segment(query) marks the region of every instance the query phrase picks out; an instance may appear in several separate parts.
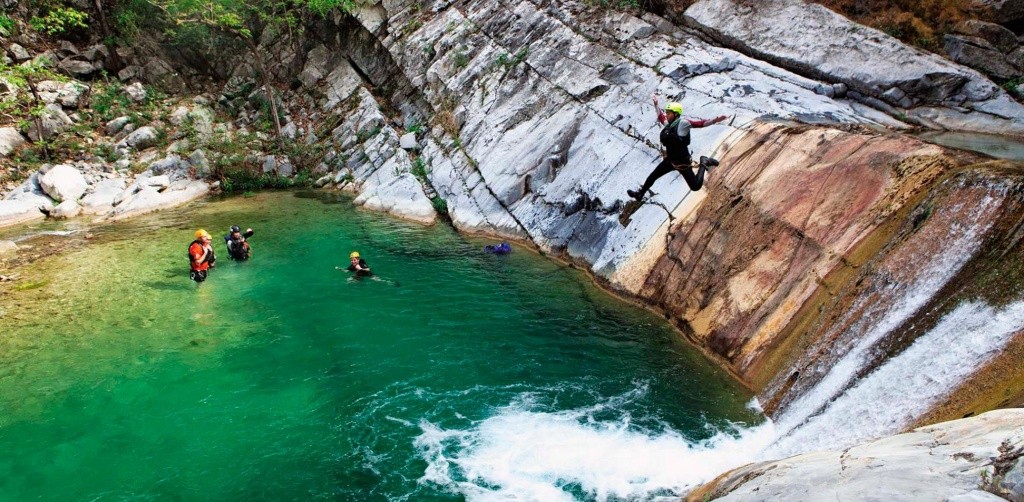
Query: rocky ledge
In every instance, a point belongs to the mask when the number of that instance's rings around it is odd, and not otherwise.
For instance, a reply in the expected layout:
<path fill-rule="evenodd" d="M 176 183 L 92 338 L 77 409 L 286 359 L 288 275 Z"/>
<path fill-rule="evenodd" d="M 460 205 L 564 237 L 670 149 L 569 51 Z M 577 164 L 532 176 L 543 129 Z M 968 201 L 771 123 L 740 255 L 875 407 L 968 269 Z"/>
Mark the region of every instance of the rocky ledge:
<path fill-rule="evenodd" d="M 840 451 L 827 451 L 807 453 L 776 461 L 751 464 L 728 472 L 690 494 L 686 500 L 692 502 L 709 500 L 738 501 L 784 500 L 793 502 L 831 500 L 937 501 L 953 502 L 1024 501 L 1024 409 L 1014 408 L 994 411 L 975 417 L 919 428 L 907 433 L 881 439 Z"/>

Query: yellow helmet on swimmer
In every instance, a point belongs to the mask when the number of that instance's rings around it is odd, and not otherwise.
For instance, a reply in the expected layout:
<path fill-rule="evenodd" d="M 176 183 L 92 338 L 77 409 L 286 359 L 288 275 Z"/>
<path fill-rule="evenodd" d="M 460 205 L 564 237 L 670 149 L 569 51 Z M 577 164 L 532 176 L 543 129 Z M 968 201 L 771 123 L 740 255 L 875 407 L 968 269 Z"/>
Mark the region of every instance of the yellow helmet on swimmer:
<path fill-rule="evenodd" d="M 356 251 L 354 251 L 350 253 L 350 259 L 356 258 L 360 258 L 360 254 Z"/>
<path fill-rule="evenodd" d="M 683 110 L 682 104 L 678 102 L 670 102 L 664 106 L 665 111 L 671 111 L 677 114 L 681 115 Z"/>
<path fill-rule="evenodd" d="M 200 229 L 195 232 L 195 237 L 196 239 L 209 238 L 213 239 L 212 238 L 208 232 L 203 229 Z"/>

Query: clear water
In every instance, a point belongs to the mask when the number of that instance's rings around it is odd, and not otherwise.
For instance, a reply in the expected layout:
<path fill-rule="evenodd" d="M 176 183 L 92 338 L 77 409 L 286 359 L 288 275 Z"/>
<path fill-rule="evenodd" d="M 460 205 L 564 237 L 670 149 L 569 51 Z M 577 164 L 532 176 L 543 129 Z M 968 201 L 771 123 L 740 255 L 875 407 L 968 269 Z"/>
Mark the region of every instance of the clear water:
<path fill-rule="evenodd" d="M 502 258 L 480 252 L 486 241 L 463 237 L 442 226 L 426 228 L 354 209 L 345 198 L 321 193 L 280 192 L 212 201 L 89 230 L 95 235 L 80 248 L 22 267 L 18 283 L 0 283 L 0 500 L 476 500 L 509 496 L 525 500 L 645 499 L 674 493 L 745 459 L 718 449 L 720 458 L 694 456 L 727 431 L 763 422 L 761 415 L 744 407 L 752 396 L 685 343 L 658 316 L 615 299 L 592 286 L 585 276 L 519 247 Z M 219 241 L 220 265 L 199 288 L 187 279 L 186 248 L 197 226 L 217 235 L 233 224 L 254 227 L 252 261 L 231 263 Z M 382 280 L 353 281 L 341 270 L 350 251 L 358 249 Z"/>

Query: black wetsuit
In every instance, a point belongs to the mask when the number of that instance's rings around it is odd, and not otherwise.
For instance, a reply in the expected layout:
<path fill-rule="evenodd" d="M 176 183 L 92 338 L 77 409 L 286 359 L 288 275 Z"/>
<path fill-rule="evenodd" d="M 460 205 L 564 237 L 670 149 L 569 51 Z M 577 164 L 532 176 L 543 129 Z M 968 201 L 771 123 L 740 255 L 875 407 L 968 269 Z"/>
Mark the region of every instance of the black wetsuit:
<path fill-rule="evenodd" d="M 351 264 L 347 267 L 348 271 L 356 272 L 356 276 L 368 276 L 372 275 L 372 271 L 369 270 L 369 267 L 365 261 L 361 257 L 358 262 L 361 269 L 357 269 L 355 265 Z"/>
<path fill-rule="evenodd" d="M 692 127 L 703 127 L 710 124 L 706 120 L 692 121 L 680 117 L 663 128 L 660 135 L 660 140 L 666 149 L 666 156 L 656 167 L 643 184 L 635 198 L 639 200 L 652 187 L 656 180 L 668 173 L 676 170 L 680 172 L 689 187 L 693 192 L 702 189 L 706 167 L 701 164 L 695 174 L 691 168 L 691 155 L 689 151 L 690 137 L 690 131 Z"/>
<path fill-rule="evenodd" d="M 243 261 L 249 259 L 250 249 L 245 240 L 255 234 L 251 229 L 243 233 L 240 233 L 240 237 L 237 241 L 233 239 L 231 233 L 225 236 L 225 240 L 229 255 L 232 260 Z"/>

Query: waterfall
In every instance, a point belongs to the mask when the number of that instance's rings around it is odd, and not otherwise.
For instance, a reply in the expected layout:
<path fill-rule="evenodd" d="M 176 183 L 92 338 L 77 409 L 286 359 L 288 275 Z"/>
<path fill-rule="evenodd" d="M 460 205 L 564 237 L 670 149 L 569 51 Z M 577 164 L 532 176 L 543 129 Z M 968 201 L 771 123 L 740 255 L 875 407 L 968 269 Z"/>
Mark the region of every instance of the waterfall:
<path fill-rule="evenodd" d="M 991 358 L 1001 351 L 1014 333 L 1024 330 L 1024 300 L 999 309 L 981 302 L 966 301 L 942 318 L 938 325 L 916 341 L 906 350 L 888 361 L 831 402 L 822 412 L 793 429 L 779 431 L 783 435 L 761 455 L 766 458 L 779 458 L 798 453 L 816 450 L 843 448 L 859 442 L 898 432 L 910 424 Z M 804 410 L 794 409 L 793 413 L 802 414 Z"/>
<path fill-rule="evenodd" d="M 912 238 L 893 249 L 881 262 L 850 309 L 821 340 L 815 350 L 808 351 L 808 359 L 825 353 L 825 357 L 803 364 L 809 380 L 820 375 L 818 381 L 789 391 L 797 396 L 782 407 L 774 425 L 778 439 L 758 456 L 762 458 L 778 458 L 808 451 L 841 448 L 904 430 L 1003 349 L 1013 335 L 1024 329 L 1024 301 L 996 307 L 974 298 L 963 298 L 928 331 L 918 336 L 906 349 L 878 364 L 885 342 L 901 338 L 926 308 L 934 308 L 935 297 L 985 245 L 985 237 L 1001 210 L 1003 198 L 989 187 L 986 194 L 973 201 L 967 196 L 939 206 L 929 220 Z"/>

